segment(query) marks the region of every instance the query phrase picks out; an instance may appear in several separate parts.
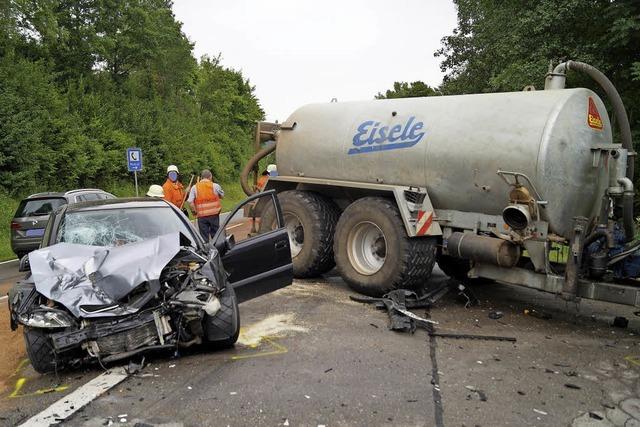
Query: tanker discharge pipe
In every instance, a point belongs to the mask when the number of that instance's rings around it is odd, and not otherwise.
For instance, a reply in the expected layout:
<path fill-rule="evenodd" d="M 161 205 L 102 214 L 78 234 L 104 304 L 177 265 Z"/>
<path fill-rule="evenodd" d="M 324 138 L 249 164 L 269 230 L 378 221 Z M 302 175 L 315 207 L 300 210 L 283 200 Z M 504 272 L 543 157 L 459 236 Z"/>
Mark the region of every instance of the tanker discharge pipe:
<path fill-rule="evenodd" d="M 263 158 L 267 156 L 273 152 L 276 148 L 277 142 L 272 145 L 264 148 L 255 154 L 244 167 L 240 175 L 240 182 L 243 190 L 247 196 L 255 195 L 255 190 L 249 185 L 248 180 L 249 175 L 257 163 Z"/>

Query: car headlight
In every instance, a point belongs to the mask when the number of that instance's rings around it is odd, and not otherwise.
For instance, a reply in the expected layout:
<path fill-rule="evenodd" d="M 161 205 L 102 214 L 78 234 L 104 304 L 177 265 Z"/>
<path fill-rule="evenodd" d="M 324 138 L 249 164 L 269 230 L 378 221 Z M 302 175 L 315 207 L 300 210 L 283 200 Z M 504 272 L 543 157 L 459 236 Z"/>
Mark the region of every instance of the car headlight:
<path fill-rule="evenodd" d="M 63 328 L 72 326 L 72 321 L 69 316 L 61 312 L 55 311 L 36 311 L 26 314 L 19 315 L 19 322 L 26 326 L 42 328 Z"/>

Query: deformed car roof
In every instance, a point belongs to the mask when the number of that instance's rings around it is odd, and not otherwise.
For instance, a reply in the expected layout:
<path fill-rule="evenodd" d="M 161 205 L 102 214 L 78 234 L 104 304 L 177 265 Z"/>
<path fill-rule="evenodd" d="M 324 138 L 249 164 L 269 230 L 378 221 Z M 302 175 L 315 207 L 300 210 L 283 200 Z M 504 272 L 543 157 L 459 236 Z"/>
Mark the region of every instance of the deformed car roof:
<path fill-rule="evenodd" d="M 145 207 L 166 207 L 171 205 L 164 199 L 139 197 L 137 198 L 126 198 L 108 199 L 75 203 L 67 206 L 66 209 L 67 212 L 83 211 L 96 210 Z"/>

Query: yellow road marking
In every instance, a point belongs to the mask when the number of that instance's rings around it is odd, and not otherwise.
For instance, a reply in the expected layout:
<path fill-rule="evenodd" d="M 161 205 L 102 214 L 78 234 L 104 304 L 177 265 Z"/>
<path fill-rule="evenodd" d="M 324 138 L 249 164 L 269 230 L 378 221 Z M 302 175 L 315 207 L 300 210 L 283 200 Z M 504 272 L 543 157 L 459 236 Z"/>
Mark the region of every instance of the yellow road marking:
<path fill-rule="evenodd" d="M 273 341 L 267 337 L 263 337 L 262 339 L 270 344 L 276 350 L 253 354 L 234 356 L 232 356 L 231 360 L 237 360 L 260 357 L 270 356 L 287 353 L 288 349 L 282 345 L 277 343 Z M 250 346 L 250 348 L 255 348 L 254 346 Z"/>
<path fill-rule="evenodd" d="M 640 366 L 640 356 L 628 355 L 630 356 L 627 356 L 623 359 L 635 365 Z"/>
<path fill-rule="evenodd" d="M 70 387 L 68 385 L 64 385 L 56 387 L 46 388 L 37 390 L 33 392 L 25 394 L 21 394 L 20 392 L 28 380 L 24 377 L 21 377 L 17 380 L 12 393 L 7 397 L 12 398 L 19 398 L 24 397 L 37 396 L 49 393 L 56 392 L 61 392 L 66 390 Z M 20 363 L 13 374 L 9 377 L 11 377 L 18 374 L 28 363 L 28 359 L 23 359 Z"/>
<path fill-rule="evenodd" d="M 11 398 L 18 397 L 18 394 L 23 386 L 26 382 L 26 378 L 22 377 L 24 378 L 19 378 L 16 383 L 14 390 L 9 396 Z"/>
<path fill-rule="evenodd" d="M 19 373 L 25 366 L 29 361 L 28 359 L 23 359 L 15 370 L 13 374 L 11 374 L 9 378 L 10 378 L 19 374 Z"/>

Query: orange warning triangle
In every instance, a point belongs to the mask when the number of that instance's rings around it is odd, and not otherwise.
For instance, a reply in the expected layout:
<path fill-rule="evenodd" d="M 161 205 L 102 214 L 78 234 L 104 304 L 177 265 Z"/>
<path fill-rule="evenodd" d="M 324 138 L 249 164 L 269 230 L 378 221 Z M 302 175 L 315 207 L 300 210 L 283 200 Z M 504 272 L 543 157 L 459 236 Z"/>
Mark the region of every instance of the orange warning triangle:
<path fill-rule="evenodd" d="M 589 97 L 588 112 L 587 123 L 591 128 L 599 130 L 603 130 L 603 123 L 594 101 L 592 97 Z"/>

